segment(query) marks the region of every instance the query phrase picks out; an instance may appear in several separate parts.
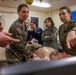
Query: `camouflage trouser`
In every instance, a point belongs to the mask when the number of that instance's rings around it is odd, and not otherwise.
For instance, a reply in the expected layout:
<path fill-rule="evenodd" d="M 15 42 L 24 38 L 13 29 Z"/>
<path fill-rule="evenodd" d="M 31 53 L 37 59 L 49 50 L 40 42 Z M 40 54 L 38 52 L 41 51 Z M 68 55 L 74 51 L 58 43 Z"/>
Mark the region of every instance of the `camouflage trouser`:
<path fill-rule="evenodd" d="M 32 57 L 34 51 L 41 47 L 42 47 L 42 45 L 35 43 L 34 44 L 30 44 L 32 45 L 28 44 L 26 45 L 25 49 L 26 50 L 22 52 L 24 53 L 20 53 L 18 50 L 14 49 L 7 48 L 6 51 L 6 57 L 9 65 L 10 64 L 17 64 L 17 63 L 29 61 Z"/>
<path fill-rule="evenodd" d="M 25 58 L 20 55 L 19 57 L 14 51 L 14 53 L 9 49 L 6 50 L 6 55 L 7 63 L 10 64 L 16 64 L 22 62 L 23 62 L 24 59 Z"/>

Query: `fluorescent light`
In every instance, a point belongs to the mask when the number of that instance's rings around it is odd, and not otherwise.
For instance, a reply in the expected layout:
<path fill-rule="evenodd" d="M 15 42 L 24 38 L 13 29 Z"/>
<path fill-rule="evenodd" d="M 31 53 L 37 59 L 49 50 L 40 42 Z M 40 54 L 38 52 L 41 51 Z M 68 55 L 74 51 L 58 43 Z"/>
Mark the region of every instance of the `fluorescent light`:
<path fill-rule="evenodd" d="M 40 7 L 49 8 L 51 5 L 49 3 L 37 1 L 35 1 L 31 4 L 34 6 L 36 6 Z"/>

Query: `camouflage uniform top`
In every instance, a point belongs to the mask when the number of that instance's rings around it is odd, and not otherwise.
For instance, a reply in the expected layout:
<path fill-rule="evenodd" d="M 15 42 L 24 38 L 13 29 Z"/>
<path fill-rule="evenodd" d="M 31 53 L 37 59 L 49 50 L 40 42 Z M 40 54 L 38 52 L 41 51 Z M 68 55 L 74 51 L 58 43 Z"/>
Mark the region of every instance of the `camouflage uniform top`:
<path fill-rule="evenodd" d="M 27 41 L 27 30 L 26 30 L 24 25 L 22 25 L 22 21 L 21 23 L 20 19 L 19 19 L 15 21 L 11 26 L 9 30 L 10 33 L 12 33 L 12 37 L 18 39 L 20 39 L 20 42 L 16 43 L 13 43 L 8 46 L 10 47 L 6 49 L 6 56 L 7 60 L 11 62 L 13 64 L 26 61 L 29 61 L 32 56 L 32 52 L 34 51 L 31 51 L 35 49 L 38 47 L 34 48 L 36 47 L 32 45 L 33 46 L 30 46 L 26 47 Z"/>
<path fill-rule="evenodd" d="M 53 26 L 51 27 L 47 27 L 49 28 L 45 29 L 42 35 L 42 38 L 45 46 L 51 47 L 57 49 L 58 51 L 58 46 L 57 33 L 57 28 Z M 46 36 L 48 37 L 45 37 Z"/>
<path fill-rule="evenodd" d="M 76 47 L 74 47 L 70 50 L 67 49 L 66 45 L 66 41 L 67 35 L 71 30 L 75 30 L 76 32 L 76 26 L 74 22 L 75 21 L 70 21 L 67 26 L 67 28 L 65 28 L 64 24 L 59 27 L 59 39 L 61 44 L 63 48 L 66 53 L 72 55 L 76 55 Z"/>

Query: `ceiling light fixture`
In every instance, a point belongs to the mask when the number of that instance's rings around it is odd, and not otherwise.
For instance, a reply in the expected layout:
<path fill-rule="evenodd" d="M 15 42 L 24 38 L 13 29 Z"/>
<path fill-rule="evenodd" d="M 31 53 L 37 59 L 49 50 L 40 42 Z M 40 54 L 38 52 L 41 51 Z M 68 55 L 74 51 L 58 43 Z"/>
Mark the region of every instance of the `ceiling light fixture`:
<path fill-rule="evenodd" d="M 52 6 L 48 3 L 41 1 L 42 2 L 38 1 L 33 1 L 32 5 L 35 6 L 47 8 L 51 7 Z"/>

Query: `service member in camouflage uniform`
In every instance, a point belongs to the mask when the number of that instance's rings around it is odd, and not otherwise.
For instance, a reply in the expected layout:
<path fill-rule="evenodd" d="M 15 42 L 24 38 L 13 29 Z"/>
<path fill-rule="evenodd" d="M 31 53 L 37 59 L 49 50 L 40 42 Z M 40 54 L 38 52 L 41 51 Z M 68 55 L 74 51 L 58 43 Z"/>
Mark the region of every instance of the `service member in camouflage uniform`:
<path fill-rule="evenodd" d="M 9 64 L 14 64 L 26 61 L 27 61 L 31 60 L 29 59 L 32 58 L 33 52 L 32 50 L 34 50 L 38 48 L 39 48 L 39 44 L 38 46 L 34 46 L 34 45 L 26 47 L 27 41 L 27 30 L 25 28 L 24 23 L 25 21 L 28 17 L 29 13 L 29 9 L 27 5 L 23 4 L 19 5 L 17 10 L 19 17 L 19 19 L 14 22 L 11 26 L 9 30 L 10 33 L 12 33 L 12 37 L 18 39 L 20 39 L 20 42 L 16 43 L 11 43 L 7 49 L 6 50 L 6 57 Z"/>
<path fill-rule="evenodd" d="M 66 53 L 72 55 L 76 55 L 76 39 L 75 41 L 76 37 L 76 33 L 75 35 L 76 28 L 76 25 L 74 21 L 71 20 L 72 16 L 71 15 L 71 11 L 68 7 L 64 6 L 66 7 L 63 7 L 59 9 L 59 13 L 60 19 L 64 24 L 62 24 L 59 28 L 59 36 L 60 42 L 63 48 Z M 70 45 L 72 47 L 70 49 L 66 46 Z M 70 40 L 69 41 L 69 39 L 70 39 Z M 70 43 L 70 44 L 69 45 L 69 43 Z"/>
<path fill-rule="evenodd" d="M 59 15 L 61 20 L 64 24 L 62 24 L 59 28 L 59 39 L 62 46 L 64 50 L 64 52 L 62 53 L 58 53 L 60 52 L 56 53 L 58 52 L 52 52 L 50 55 L 50 56 L 52 59 L 53 60 L 64 58 L 69 57 L 76 55 L 76 22 L 71 20 L 72 16 L 71 17 L 71 12 L 69 8 L 65 6 L 66 7 L 62 7 L 58 10 L 60 11 Z"/>
<path fill-rule="evenodd" d="M 44 23 L 46 24 L 47 29 L 44 30 L 42 37 L 44 44 L 44 46 L 52 47 L 53 48 L 57 50 L 58 50 L 59 44 L 58 46 L 57 33 L 57 29 L 54 25 L 54 23 L 51 17 L 47 17 L 49 18 L 46 18 Z"/>
<path fill-rule="evenodd" d="M 59 39 L 64 51 L 63 53 L 56 53 L 58 52 L 54 53 L 56 52 L 52 52 L 50 55 L 53 61 L 54 60 L 63 58 L 70 57 L 76 55 L 76 22 L 71 20 L 72 19 L 71 12 L 71 11 L 68 7 L 64 6 L 66 7 L 62 7 L 59 9 L 60 13 L 59 12 L 60 19 L 63 23 L 59 28 Z"/>

